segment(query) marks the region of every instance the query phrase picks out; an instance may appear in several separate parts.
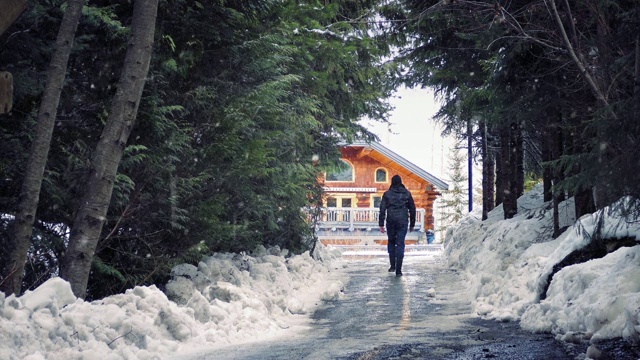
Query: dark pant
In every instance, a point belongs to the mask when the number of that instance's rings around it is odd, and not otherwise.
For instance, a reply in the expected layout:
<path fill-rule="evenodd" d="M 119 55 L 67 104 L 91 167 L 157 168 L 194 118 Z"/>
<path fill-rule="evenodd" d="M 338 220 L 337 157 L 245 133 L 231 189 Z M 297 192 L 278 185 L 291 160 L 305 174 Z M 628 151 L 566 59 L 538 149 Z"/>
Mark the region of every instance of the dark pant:
<path fill-rule="evenodd" d="M 405 244 L 405 240 L 408 229 L 408 223 L 402 223 L 386 222 L 386 228 L 388 236 L 388 251 L 390 258 L 394 258 L 398 260 L 402 260 L 404 256 Z"/>

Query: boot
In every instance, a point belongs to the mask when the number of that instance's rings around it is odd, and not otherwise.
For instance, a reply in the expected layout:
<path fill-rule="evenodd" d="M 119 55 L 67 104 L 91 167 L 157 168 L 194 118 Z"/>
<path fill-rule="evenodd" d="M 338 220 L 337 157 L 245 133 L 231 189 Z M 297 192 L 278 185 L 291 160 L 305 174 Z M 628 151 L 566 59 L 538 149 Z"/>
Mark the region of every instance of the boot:
<path fill-rule="evenodd" d="M 402 267 L 403 259 L 404 258 L 400 257 L 396 259 L 396 267 L 395 265 L 396 276 L 399 277 L 403 275 L 401 269 Z"/>
<path fill-rule="evenodd" d="M 388 272 L 394 272 L 396 269 L 396 260 L 395 256 L 389 255 L 390 264 L 390 268 L 389 268 Z"/>

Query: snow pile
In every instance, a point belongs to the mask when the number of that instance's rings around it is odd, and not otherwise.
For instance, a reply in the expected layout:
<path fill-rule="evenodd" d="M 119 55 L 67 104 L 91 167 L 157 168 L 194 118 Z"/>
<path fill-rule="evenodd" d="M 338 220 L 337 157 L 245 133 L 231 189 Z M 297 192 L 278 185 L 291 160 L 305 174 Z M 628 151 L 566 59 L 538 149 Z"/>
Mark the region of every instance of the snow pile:
<path fill-rule="evenodd" d="M 522 317 L 523 328 L 533 331 L 546 331 L 562 335 L 563 340 L 578 335 L 594 342 L 600 339 L 623 337 L 637 342 L 640 329 L 640 252 L 640 246 L 624 247 L 602 258 L 564 268 L 555 275 L 548 291 L 548 298 L 540 303 L 530 306 Z"/>
<path fill-rule="evenodd" d="M 545 265 L 540 260 L 553 249 L 545 242 L 551 239 L 553 210 L 545 208 L 540 186 L 533 191 L 529 192 L 518 200 L 518 215 L 511 219 L 505 221 L 501 205 L 491 212 L 487 220 L 483 221 L 475 214 L 471 214 L 462 220 L 457 227 L 449 230 L 445 251 L 450 265 L 467 270 L 470 288 L 470 294 L 474 302 L 475 311 L 479 314 L 505 321 L 518 319 L 529 305 L 538 300 L 537 284 L 530 279 L 531 274 L 536 273 Z M 571 221 L 572 214 L 569 210 L 574 206 L 571 202 L 562 204 L 564 223 Z"/>
<path fill-rule="evenodd" d="M 260 248 L 253 256 L 233 254 L 217 254 L 200 262 L 197 267 L 185 263 L 173 269 L 173 278 L 167 285 L 167 295 L 154 286 L 133 288 L 125 293 L 92 302 L 86 302 L 75 298 L 68 283 L 59 278 L 52 278 L 34 291 L 27 292 L 21 297 L 0 295 L 0 359 L 22 359 L 29 360 L 50 359 L 157 359 L 180 350 L 208 347 L 261 339 L 283 334 L 299 325 L 302 317 L 324 300 L 338 299 L 343 287 L 342 282 L 333 276 L 333 271 L 339 264 L 339 259 L 321 247 L 317 249 L 324 261 L 316 261 L 307 253 L 286 258 L 286 251 Z"/>
<path fill-rule="evenodd" d="M 547 331 L 557 334 L 558 338 L 569 340 L 577 336 L 582 339 L 595 341 L 599 339 L 624 337 L 638 343 L 640 327 L 640 245 L 620 248 L 602 258 L 567 267 L 553 275 L 551 283 L 547 284 L 554 267 L 573 251 L 584 248 L 590 241 L 590 237 L 597 225 L 597 214 L 586 215 L 577 221 L 573 219 L 573 203 L 568 201 L 560 205 L 561 226 L 574 224 L 556 239 L 552 239 L 552 210 L 550 204 L 542 202 L 542 187 L 538 186 L 518 200 L 518 214 L 512 219 L 504 220 L 501 206 L 490 213 L 487 220 L 481 221 L 476 214 L 470 214 L 447 234 L 446 254 L 451 265 L 464 270 L 469 283 L 470 293 L 475 312 L 484 317 L 504 321 L 520 320 L 523 328 L 532 331 Z M 640 238 L 640 224 L 624 222 L 617 212 L 608 208 L 603 211 L 602 232 L 606 238 L 635 237 L 637 242 Z M 547 285 L 549 286 L 545 300 L 540 300 Z"/>

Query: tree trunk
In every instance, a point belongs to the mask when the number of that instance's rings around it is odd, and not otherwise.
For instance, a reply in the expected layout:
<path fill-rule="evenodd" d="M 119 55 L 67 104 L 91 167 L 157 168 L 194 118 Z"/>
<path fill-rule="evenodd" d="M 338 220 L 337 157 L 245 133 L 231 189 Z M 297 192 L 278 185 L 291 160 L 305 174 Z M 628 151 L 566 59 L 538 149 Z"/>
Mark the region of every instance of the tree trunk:
<path fill-rule="evenodd" d="M 555 192 L 553 195 L 553 233 L 552 237 L 555 239 L 556 238 L 560 235 L 559 214 L 559 205 L 560 201 L 559 198 Z"/>
<path fill-rule="evenodd" d="M 483 199 L 482 220 L 486 220 L 488 217 L 488 213 L 495 207 L 494 203 L 495 189 L 494 191 L 495 175 L 495 163 L 493 151 L 489 150 L 488 129 L 486 124 L 486 120 L 483 120 L 481 127 L 482 155 L 483 172 L 482 183 L 483 194 L 482 199 Z"/>
<path fill-rule="evenodd" d="M 508 191 L 505 192 L 505 203 L 507 207 L 505 210 L 505 218 L 513 218 L 517 213 L 517 201 L 519 188 L 518 183 L 518 145 L 517 136 L 519 128 L 515 122 L 510 124 L 507 130 L 508 148 L 507 150 L 508 162 L 504 164 L 508 167 L 507 176 L 509 177 L 507 182 L 508 186 L 507 187 Z"/>
<path fill-rule="evenodd" d="M 640 118 L 640 34 L 637 34 L 635 41 L 635 58 L 634 77 L 635 81 L 634 90 L 634 99 L 635 97 L 634 106 L 634 113 L 636 119 Z"/>
<path fill-rule="evenodd" d="M 514 139 L 515 150 L 511 153 L 515 155 L 515 160 L 514 167 L 515 173 L 514 196 L 516 200 L 524 194 L 525 173 L 524 166 L 524 145 L 523 140 L 522 127 L 515 123 L 514 122 L 512 131 L 512 135 Z"/>
<path fill-rule="evenodd" d="M 553 198 L 552 188 L 553 182 L 553 174 L 551 166 L 549 162 L 553 160 L 552 155 L 552 151 L 553 143 L 552 134 L 548 126 L 542 132 L 541 141 L 543 169 L 543 198 L 544 202 L 550 202 Z"/>
<path fill-rule="evenodd" d="M 3 279 L 0 285 L 0 290 L 8 294 L 20 294 L 26 259 L 31 240 L 33 227 L 45 168 L 47 160 L 62 88 L 64 83 L 68 61 L 74 41 L 76 31 L 82 12 L 84 0 L 68 0 L 66 9 L 57 35 L 55 51 L 48 68 L 46 85 L 38 112 L 37 123 L 28 161 L 18 201 L 17 211 L 13 225 L 13 237 L 10 244 L 8 257 L 2 272 Z"/>
<path fill-rule="evenodd" d="M 487 168 L 486 172 L 487 176 L 487 189 L 486 187 L 487 194 L 485 198 L 487 212 L 491 211 L 496 207 L 495 200 L 495 182 L 496 176 L 495 174 L 496 170 L 495 153 L 493 150 L 489 150 L 487 160 Z"/>
<path fill-rule="evenodd" d="M 554 208 L 554 238 L 558 236 L 560 231 L 559 220 L 559 216 L 558 212 L 560 203 L 566 200 L 565 191 L 558 186 L 562 180 L 562 169 L 557 168 L 552 170 L 553 182 L 553 202 Z M 562 139 L 563 137 L 560 131 L 558 135 L 554 137 L 554 146 L 558 154 L 562 154 L 563 150 Z M 557 155 L 554 159 L 558 159 L 561 155 Z"/>
<path fill-rule="evenodd" d="M 575 206 L 576 218 L 580 218 L 581 216 L 595 212 L 596 209 L 593 195 L 593 191 L 590 189 L 583 189 L 574 194 Z"/>
<path fill-rule="evenodd" d="M 551 160 L 559 159 L 564 153 L 565 149 L 563 131 L 561 125 L 563 120 L 561 111 L 557 110 L 555 114 L 551 114 L 550 118 L 555 119 L 548 130 L 550 149 L 550 156 Z M 565 200 L 564 190 L 560 189 L 559 186 L 562 176 L 563 170 L 557 166 L 549 168 L 552 181 L 553 214 L 553 237 L 555 238 L 560 235 L 559 214 L 559 204 Z"/>
<path fill-rule="evenodd" d="M 91 265 L 108 210 L 118 166 L 135 120 L 150 62 L 159 0 L 136 0 L 134 6 L 131 30 L 132 36 L 128 48 L 117 91 L 112 102 L 108 119 L 92 159 L 92 165 L 81 204 L 75 216 L 68 247 L 61 268 L 61 276 L 69 282 L 75 295 L 81 298 L 85 297 Z"/>
<path fill-rule="evenodd" d="M 558 127 L 556 130 L 555 136 L 553 136 L 553 150 L 552 157 L 555 159 L 560 159 L 561 156 L 565 155 L 566 149 L 567 147 L 565 143 L 571 135 L 569 131 L 565 136 L 565 130 L 563 130 Z M 559 185 L 563 178 L 564 169 L 556 168 L 553 171 L 553 183 L 554 187 Z M 553 188 L 554 193 L 560 203 L 566 200 L 565 191 L 563 190 Z M 561 114 L 557 117 L 561 118 Z"/>
<path fill-rule="evenodd" d="M 640 98 L 640 35 L 639 33 L 636 37 L 635 44 L 635 60 L 634 77 L 635 79 L 634 94 L 636 98 Z M 638 100 L 634 103 L 638 106 Z"/>
<path fill-rule="evenodd" d="M 514 188 L 515 168 L 514 170 L 515 156 L 513 153 L 515 149 L 510 125 L 506 126 L 503 126 L 501 130 L 501 149 L 502 169 L 501 173 L 502 177 L 503 191 L 503 202 L 504 218 L 507 219 L 513 218 L 517 212 L 517 203 L 514 205 Z"/>
<path fill-rule="evenodd" d="M 496 207 L 504 203 L 504 189 L 505 187 L 503 171 L 504 166 L 502 158 L 502 151 L 497 151 L 497 149 L 494 153 L 495 163 L 495 205 Z M 498 144 L 497 148 L 502 149 L 502 145 Z"/>
<path fill-rule="evenodd" d="M 471 116 L 467 122 L 467 138 L 468 172 L 468 203 L 469 201 L 468 208 L 469 212 L 473 212 L 473 158 L 472 160 L 473 154 L 473 150 L 472 148 L 473 140 L 472 136 L 473 132 L 473 126 Z"/>

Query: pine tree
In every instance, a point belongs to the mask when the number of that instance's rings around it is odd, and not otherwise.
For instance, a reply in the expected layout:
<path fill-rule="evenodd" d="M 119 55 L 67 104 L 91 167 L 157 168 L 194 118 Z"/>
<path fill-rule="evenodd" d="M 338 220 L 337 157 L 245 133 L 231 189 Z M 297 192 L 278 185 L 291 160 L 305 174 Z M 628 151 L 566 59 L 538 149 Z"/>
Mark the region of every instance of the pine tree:
<path fill-rule="evenodd" d="M 467 163 L 465 154 L 461 151 L 459 147 L 454 147 L 449 154 L 448 172 L 450 189 L 443 192 L 440 208 L 441 208 L 442 226 L 444 231 L 448 227 L 455 224 L 467 213 L 468 199 L 467 182 L 468 178 L 465 171 Z"/>

